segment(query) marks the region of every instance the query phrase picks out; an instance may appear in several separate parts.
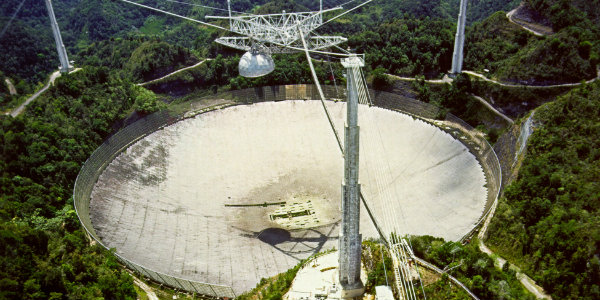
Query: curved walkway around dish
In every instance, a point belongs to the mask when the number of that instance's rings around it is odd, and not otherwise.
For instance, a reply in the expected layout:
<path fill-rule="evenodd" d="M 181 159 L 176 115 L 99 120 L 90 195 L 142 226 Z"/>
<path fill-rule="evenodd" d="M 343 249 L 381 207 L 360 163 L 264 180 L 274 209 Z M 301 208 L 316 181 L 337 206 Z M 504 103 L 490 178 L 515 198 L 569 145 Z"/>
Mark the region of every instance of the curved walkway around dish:
<path fill-rule="evenodd" d="M 167 78 L 183 71 L 194 68 L 202 64 L 207 61 L 211 60 L 213 59 L 207 58 L 191 66 L 185 67 L 181 69 L 177 70 L 162 77 L 145 82 L 137 84 L 139 86 L 143 86 L 154 83 Z"/>
<path fill-rule="evenodd" d="M 441 79 L 425 79 L 424 81 L 428 83 L 435 84 L 439 84 L 450 83 L 454 80 L 447 75 L 446 75 Z M 416 77 L 408 77 L 395 75 L 387 73 L 383 73 L 386 75 L 400 80 L 407 81 L 416 81 Z"/>
<path fill-rule="evenodd" d="M 583 84 L 582 82 L 574 83 L 570 83 L 550 85 L 528 85 L 504 83 L 499 81 L 487 78 L 485 75 L 472 71 L 467 70 L 463 70 L 462 72 L 469 75 L 485 81 L 505 87 L 526 88 L 548 88 L 571 87 L 575 87 L 579 86 Z M 511 124 L 514 124 L 514 121 L 499 111 L 492 105 L 484 99 L 476 95 L 472 95 L 473 97 L 495 114 L 501 117 L 505 120 Z M 446 75 L 443 79 L 425 80 L 425 82 L 432 84 L 441 84 L 448 83 L 452 82 L 452 79 Z M 406 81 L 414 81 L 417 80 L 413 77 L 404 77 L 386 73 L 387 76 L 401 80 Z M 600 67 L 597 68 L 597 75 L 595 78 L 585 81 L 585 85 L 586 84 L 592 83 L 600 79 Z"/>

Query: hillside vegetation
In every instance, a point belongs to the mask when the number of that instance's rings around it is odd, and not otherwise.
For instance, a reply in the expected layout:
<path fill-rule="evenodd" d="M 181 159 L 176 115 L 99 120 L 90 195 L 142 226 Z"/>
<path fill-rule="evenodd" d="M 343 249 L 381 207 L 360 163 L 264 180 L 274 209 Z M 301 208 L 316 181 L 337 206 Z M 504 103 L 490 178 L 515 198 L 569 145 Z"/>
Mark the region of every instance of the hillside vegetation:
<path fill-rule="evenodd" d="M 411 237 L 412 244 L 415 255 L 435 265 L 456 278 L 481 299 L 534 300 L 534 296 L 525 290 L 517 278 L 514 271 L 507 268 L 499 269 L 494 267 L 494 262 L 492 258 L 478 249 L 478 241 L 474 241 L 466 245 L 456 242 L 447 242 L 442 239 L 429 236 Z M 442 275 L 441 280 L 425 287 L 425 293 L 428 299 L 473 299 L 458 287 L 452 288 L 448 278 Z"/>
<path fill-rule="evenodd" d="M 4 116 L 0 117 L 0 233 L 0 299 L 68 299 L 95 299 L 99 297 L 106 299 L 136 299 L 132 279 L 108 252 L 98 245 L 91 245 L 80 225 L 74 210 L 71 196 L 73 184 L 81 166 L 91 153 L 116 128 L 112 126 L 124 118 L 138 96 L 139 92 L 131 83 L 115 78 L 105 69 L 86 67 L 83 71 L 59 78 L 43 97 L 30 105 L 24 115 L 14 118 Z"/>
<path fill-rule="evenodd" d="M 544 37 L 537 37 L 519 28 L 517 24 L 510 23 L 504 12 L 499 12 L 482 22 L 478 23 L 467 29 L 466 35 L 464 68 L 478 71 L 483 73 L 483 69 L 488 69 L 492 76 L 503 81 L 528 84 L 554 84 L 568 82 L 575 82 L 596 77 L 596 71 L 599 61 L 600 24 L 587 19 L 572 25 L 556 30 L 555 34 Z"/>
<path fill-rule="evenodd" d="M 501 255 L 517 263 L 537 282 L 556 299 L 600 299 L 600 189 L 600 113 L 600 83 L 595 83 L 577 89 L 537 109 L 534 116 L 536 128 L 530 139 L 525 157 L 516 182 L 507 187 L 499 204 L 494 218 L 489 228 L 488 244 Z"/>

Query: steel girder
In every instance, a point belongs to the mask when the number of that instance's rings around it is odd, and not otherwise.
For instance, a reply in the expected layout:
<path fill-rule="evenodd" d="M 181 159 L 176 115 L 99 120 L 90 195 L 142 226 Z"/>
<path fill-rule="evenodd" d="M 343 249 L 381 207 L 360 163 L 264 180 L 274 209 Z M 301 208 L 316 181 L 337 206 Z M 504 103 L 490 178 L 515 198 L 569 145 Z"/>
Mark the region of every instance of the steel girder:
<path fill-rule="evenodd" d="M 307 41 L 307 45 L 310 50 L 323 50 L 347 41 L 346 38 L 338 36 L 312 36 Z M 246 51 L 250 51 L 253 44 L 258 41 L 254 41 L 248 37 L 222 37 L 215 40 L 219 44 L 233 48 Z M 269 51 L 271 53 L 290 53 L 298 51 L 287 47 L 286 48 L 276 45 L 264 45 Z M 287 46 L 299 49 L 304 48 L 300 41 L 297 40 L 292 43 L 287 45 Z"/>

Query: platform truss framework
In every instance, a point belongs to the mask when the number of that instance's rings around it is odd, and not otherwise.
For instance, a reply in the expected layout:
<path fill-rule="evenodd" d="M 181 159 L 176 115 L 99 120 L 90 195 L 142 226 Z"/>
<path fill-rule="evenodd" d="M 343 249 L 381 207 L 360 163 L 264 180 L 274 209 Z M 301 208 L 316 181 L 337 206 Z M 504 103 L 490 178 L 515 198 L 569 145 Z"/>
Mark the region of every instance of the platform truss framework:
<path fill-rule="evenodd" d="M 324 50 L 345 42 L 347 39 L 337 36 L 312 36 L 307 39 L 307 43 L 309 44 L 309 49 L 314 50 Z M 214 41 L 220 44 L 229 47 L 245 51 L 250 51 L 256 42 L 248 37 L 221 37 Z M 282 47 L 275 45 L 268 47 L 269 53 L 289 53 L 298 52 L 294 48 L 303 48 L 302 44 L 297 39 L 288 45 L 292 48 L 286 47 Z"/>
<path fill-rule="evenodd" d="M 302 32 L 307 41 L 308 46 L 310 50 L 323 50 L 340 44 L 348 40 L 340 36 L 328 36 L 312 35 L 312 32 L 323 25 L 323 13 L 335 11 L 342 9 L 341 7 L 335 7 L 330 9 L 307 12 L 297 12 L 259 15 L 242 15 L 232 16 L 230 11 L 229 16 L 207 16 L 206 19 L 229 20 L 229 31 L 241 35 L 238 37 L 220 37 L 214 41 L 218 43 L 233 48 L 246 51 L 250 51 L 255 44 L 268 49 L 270 53 L 287 53 L 296 52 L 303 48 L 299 33 Z"/>

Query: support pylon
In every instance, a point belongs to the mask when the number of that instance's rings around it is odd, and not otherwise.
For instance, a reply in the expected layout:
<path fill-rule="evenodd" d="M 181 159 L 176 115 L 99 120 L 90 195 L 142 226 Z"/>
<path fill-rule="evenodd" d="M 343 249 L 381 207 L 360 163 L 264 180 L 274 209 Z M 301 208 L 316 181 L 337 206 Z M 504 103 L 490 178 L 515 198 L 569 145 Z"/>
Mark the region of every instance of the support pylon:
<path fill-rule="evenodd" d="M 354 298 L 362 296 L 364 290 L 364 286 L 360 278 L 361 266 L 361 242 L 362 238 L 359 232 L 360 210 L 360 185 L 358 182 L 359 164 L 359 131 L 357 111 L 358 109 L 358 92 L 357 88 L 358 80 L 360 80 L 353 75 L 359 73 L 352 70 L 364 66 L 364 62 L 358 56 L 351 56 L 342 60 L 342 65 L 347 69 L 347 88 L 348 92 L 347 111 L 347 123 L 345 128 L 344 159 L 344 165 L 345 174 L 342 186 L 342 218 L 339 245 L 339 281 L 342 287 L 342 298 Z"/>
<path fill-rule="evenodd" d="M 457 30 L 455 40 L 453 56 L 451 73 L 455 75 L 462 72 L 463 58 L 464 47 L 465 35 L 466 17 L 467 9 L 467 0 L 460 0 L 460 10 L 458 18 Z"/>
<path fill-rule="evenodd" d="M 66 50 L 62 40 L 60 32 L 55 16 L 51 2 L 51 0 L 45 0 L 45 2 L 48 12 L 50 18 L 51 26 L 55 40 L 57 51 L 59 56 L 60 64 L 61 62 L 60 69 L 60 73 L 67 73 L 73 69 L 69 62 Z"/>

